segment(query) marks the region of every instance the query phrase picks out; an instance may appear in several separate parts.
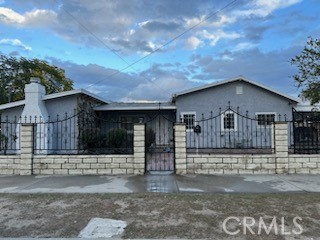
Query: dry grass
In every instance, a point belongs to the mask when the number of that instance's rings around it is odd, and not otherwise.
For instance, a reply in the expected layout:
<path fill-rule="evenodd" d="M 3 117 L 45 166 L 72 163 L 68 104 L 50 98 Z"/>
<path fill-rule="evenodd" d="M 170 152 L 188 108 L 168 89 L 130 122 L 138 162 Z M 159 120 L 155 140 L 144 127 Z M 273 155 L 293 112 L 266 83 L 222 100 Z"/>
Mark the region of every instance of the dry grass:
<path fill-rule="evenodd" d="M 260 235 L 236 235 L 240 239 L 269 239 L 316 238 L 320 237 L 320 194 L 293 193 L 269 194 L 181 194 L 138 193 L 134 194 L 0 194 L 0 237 L 76 237 L 86 225 L 90 219 L 96 217 L 117 219 L 127 221 L 128 225 L 122 238 L 203 238 L 226 239 L 232 238 L 222 230 L 222 223 L 224 219 L 230 216 L 242 217 L 247 216 L 252 217 L 258 221 L 259 217 L 263 217 L 267 224 L 274 216 L 280 221 L 281 217 L 285 217 L 287 226 L 286 231 L 293 229 L 292 219 L 299 215 L 302 219 L 301 224 L 304 230 L 302 235 L 282 236 L 280 230 L 278 235 L 272 234 L 268 236 L 264 234 Z M 239 229 L 243 231 L 241 227 L 228 225 L 229 229 Z M 257 233 L 258 225 L 253 226 L 253 232 Z"/>

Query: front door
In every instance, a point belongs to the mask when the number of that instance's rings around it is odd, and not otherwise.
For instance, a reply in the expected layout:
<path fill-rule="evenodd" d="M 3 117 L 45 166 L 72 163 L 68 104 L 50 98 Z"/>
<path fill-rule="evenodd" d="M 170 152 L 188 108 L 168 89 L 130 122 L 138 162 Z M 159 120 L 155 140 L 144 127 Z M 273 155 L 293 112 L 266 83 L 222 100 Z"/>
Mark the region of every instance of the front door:
<path fill-rule="evenodd" d="M 146 124 L 146 132 L 145 136 L 146 146 L 146 172 L 163 171 L 174 172 L 175 168 L 174 137 L 174 133 L 173 129 L 174 121 L 170 115 L 158 115 L 148 122 Z"/>

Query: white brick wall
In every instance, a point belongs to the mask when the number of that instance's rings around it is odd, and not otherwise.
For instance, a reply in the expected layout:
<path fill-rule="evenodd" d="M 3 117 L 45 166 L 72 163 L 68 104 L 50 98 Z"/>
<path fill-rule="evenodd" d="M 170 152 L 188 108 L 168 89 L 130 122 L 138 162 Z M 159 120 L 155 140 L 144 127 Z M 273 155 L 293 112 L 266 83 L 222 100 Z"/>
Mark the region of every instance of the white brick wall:
<path fill-rule="evenodd" d="M 266 174 L 275 172 L 275 156 L 271 154 L 269 155 L 232 155 L 224 154 L 219 155 L 199 154 L 188 154 L 187 159 L 188 173 L 217 174 Z"/>
<path fill-rule="evenodd" d="M 81 175 L 101 175 L 106 174 L 110 175 L 114 174 L 133 174 L 133 165 L 134 155 L 49 155 L 49 159 L 47 155 L 34 155 L 34 160 L 33 169 L 35 174 L 46 175 L 46 174 Z"/>

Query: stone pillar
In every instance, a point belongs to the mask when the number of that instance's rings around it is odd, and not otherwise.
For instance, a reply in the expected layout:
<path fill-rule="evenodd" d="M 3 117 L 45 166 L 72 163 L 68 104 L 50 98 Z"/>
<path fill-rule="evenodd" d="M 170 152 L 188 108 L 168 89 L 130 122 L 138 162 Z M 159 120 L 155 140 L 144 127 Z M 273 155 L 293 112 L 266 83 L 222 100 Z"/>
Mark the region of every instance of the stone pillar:
<path fill-rule="evenodd" d="M 288 123 L 284 123 L 280 122 L 279 123 L 275 123 L 274 128 L 274 135 L 273 133 L 274 140 L 273 138 L 274 144 L 274 148 L 276 169 L 276 173 L 288 173 L 289 166 L 288 147 Z"/>
<path fill-rule="evenodd" d="M 175 151 L 175 165 L 176 173 L 179 174 L 186 174 L 187 172 L 187 163 L 186 144 L 186 128 L 185 123 L 176 123 L 174 127 Z"/>
<path fill-rule="evenodd" d="M 22 124 L 21 129 L 21 150 L 20 171 L 20 175 L 32 175 L 33 155 L 33 124 Z"/>
<path fill-rule="evenodd" d="M 134 124 L 134 144 L 133 142 L 134 150 L 134 164 L 133 162 L 134 174 L 137 175 L 144 174 L 145 172 L 145 124 L 141 123 L 137 123 L 139 124 Z"/>

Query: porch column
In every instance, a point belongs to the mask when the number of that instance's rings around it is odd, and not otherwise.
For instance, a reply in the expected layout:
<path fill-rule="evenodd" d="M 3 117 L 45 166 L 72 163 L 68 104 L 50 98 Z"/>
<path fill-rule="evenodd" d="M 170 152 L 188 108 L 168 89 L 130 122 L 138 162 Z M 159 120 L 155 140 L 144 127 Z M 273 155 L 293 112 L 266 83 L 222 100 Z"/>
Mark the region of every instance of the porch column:
<path fill-rule="evenodd" d="M 136 175 L 140 175 L 145 173 L 145 124 L 141 123 L 136 123 L 138 124 L 134 124 L 134 144 L 133 142 L 134 150 L 134 164 L 133 162 L 134 174 Z"/>
<path fill-rule="evenodd" d="M 277 121 L 274 125 L 274 135 L 273 133 L 274 141 L 275 162 L 276 168 L 276 173 L 288 173 L 289 166 L 288 147 L 288 123 L 278 122 Z"/>
<path fill-rule="evenodd" d="M 20 170 L 20 175 L 32 175 L 33 154 L 33 124 L 22 124 L 21 129 L 21 151 Z"/>
<path fill-rule="evenodd" d="M 186 174 L 187 172 L 187 163 L 186 144 L 186 127 L 185 123 L 175 123 L 174 129 L 175 149 L 175 165 L 176 173 L 179 174 Z"/>

